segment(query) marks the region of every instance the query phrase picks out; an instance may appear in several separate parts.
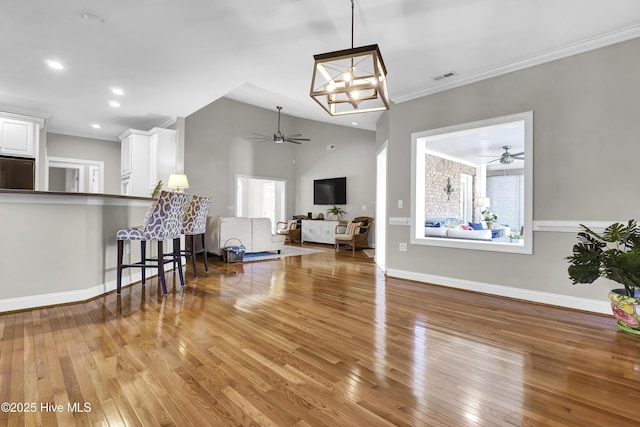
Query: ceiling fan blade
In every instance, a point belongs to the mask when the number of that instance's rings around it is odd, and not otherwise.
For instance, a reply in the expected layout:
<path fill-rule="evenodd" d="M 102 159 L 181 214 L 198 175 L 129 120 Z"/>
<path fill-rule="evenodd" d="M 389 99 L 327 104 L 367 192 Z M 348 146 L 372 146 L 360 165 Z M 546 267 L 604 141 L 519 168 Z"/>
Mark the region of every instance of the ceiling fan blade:
<path fill-rule="evenodd" d="M 265 138 L 271 138 L 271 135 L 267 135 L 255 133 L 252 134 L 254 135 Z"/>
<path fill-rule="evenodd" d="M 517 152 L 519 153 L 512 153 L 510 154 L 514 157 L 518 156 L 522 156 L 526 153 L 522 152 Z"/>
<path fill-rule="evenodd" d="M 297 144 L 301 144 L 301 142 L 297 141 L 297 140 L 285 138 L 284 141 Z"/>
<path fill-rule="evenodd" d="M 286 137 L 285 139 L 289 140 L 302 141 L 310 141 L 310 139 L 308 138 L 292 138 Z"/>
<path fill-rule="evenodd" d="M 293 138 L 302 137 L 302 134 L 291 134 L 289 135 L 285 135 L 286 138 Z"/>

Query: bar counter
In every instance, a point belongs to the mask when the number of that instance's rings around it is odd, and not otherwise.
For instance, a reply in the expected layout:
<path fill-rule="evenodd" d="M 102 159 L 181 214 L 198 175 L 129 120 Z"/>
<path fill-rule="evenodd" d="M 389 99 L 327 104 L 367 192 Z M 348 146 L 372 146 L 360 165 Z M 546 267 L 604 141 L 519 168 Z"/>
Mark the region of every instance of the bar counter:
<path fill-rule="evenodd" d="M 142 224 L 144 216 L 153 199 L 149 198 L 102 194 L 52 192 L 0 189 L 0 312 L 4 312 L 86 300 L 116 289 L 116 233 L 119 229 Z M 140 280 L 140 269 L 125 269 L 123 273 L 123 285 Z M 125 262 L 139 259 L 139 245 L 125 246 Z"/>

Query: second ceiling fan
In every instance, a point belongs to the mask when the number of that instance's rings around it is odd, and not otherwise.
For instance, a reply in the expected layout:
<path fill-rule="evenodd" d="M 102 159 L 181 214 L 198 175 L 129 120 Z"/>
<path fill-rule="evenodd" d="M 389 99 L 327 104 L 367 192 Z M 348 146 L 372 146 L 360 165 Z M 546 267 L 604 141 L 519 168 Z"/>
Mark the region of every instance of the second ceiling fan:
<path fill-rule="evenodd" d="M 282 108 L 281 106 L 277 106 L 278 112 L 278 117 L 277 132 L 272 135 L 274 136 L 265 135 L 254 133 L 255 137 L 248 137 L 248 139 L 253 140 L 257 142 L 268 142 L 272 141 L 275 143 L 279 143 L 288 142 L 292 143 L 299 144 L 304 141 L 310 141 L 310 138 L 302 138 L 302 134 L 297 134 L 285 135 L 281 132 L 280 127 L 280 112 Z"/>
<path fill-rule="evenodd" d="M 498 161 L 502 164 L 510 164 L 514 162 L 514 160 L 524 160 L 524 151 L 515 153 L 510 153 L 511 146 L 507 145 L 501 147 L 506 151 L 497 158 L 487 163 L 491 163 L 497 161 Z M 495 157 L 493 156 L 480 156 L 483 157 Z"/>

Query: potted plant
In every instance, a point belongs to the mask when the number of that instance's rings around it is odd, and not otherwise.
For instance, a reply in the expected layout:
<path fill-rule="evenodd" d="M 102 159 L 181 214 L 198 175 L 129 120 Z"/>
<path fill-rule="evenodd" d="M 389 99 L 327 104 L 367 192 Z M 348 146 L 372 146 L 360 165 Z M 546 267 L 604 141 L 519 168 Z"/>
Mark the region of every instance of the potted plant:
<path fill-rule="evenodd" d="M 327 210 L 327 213 L 332 213 L 335 220 L 339 220 L 341 215 L 346 214 L 347 212 L 343 210 L 335 205 L 333 207 Z"/>
<path fill-rule="evenodd" d="M 640 232 L 635 220 L 629 220 L 627 225 L 615 223 L 605 228 L 602 234 L 596 233 L 587 227 L 581 224 L 582 231 L 577 234 L 579 242 L 573 246 L 573 255 L 568 257 L 569 262 L 568 273 L 574 284 L 581 283 L 592 283 L 601 276 L 621 284 L 624 288 L 614 289 L 609 292 L 609 297 L 618 328 L 624 332 L 640 337 L 640 315 L 637 310 L 640 302 L 640 270 Z"/>
<path fill-rule="evenodd" d="M 161 190 L 162 186 L 163 185 L 162 180 L 159 180 L 153 191 L 151 195 L 152 198 L 157 198 Z"/>
<path fill-rule="evenodd" d="M 510 240 L 511 243 L 518 243 L 523 237 L 520 235 L 516 233 L 510 233 L 508 236 Z"/>
<path fill-rule="evenodd" d="M 493 222 L 497 220 L 498 218 L 496 214 L 486 209 L 481 211 L 481 214 L 483 219 L 487 224 L 487 228 L 491 229 L 492 227 Z"/>

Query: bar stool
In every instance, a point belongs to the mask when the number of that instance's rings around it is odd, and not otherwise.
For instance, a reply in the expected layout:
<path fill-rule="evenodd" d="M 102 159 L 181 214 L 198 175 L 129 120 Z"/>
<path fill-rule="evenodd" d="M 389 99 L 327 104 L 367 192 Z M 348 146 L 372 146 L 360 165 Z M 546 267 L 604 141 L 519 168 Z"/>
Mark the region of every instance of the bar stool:
<path fill-rule="evenodd" d="M 185 250 L 181 252 L 187 257 L 191 257 L 194 277 L 198 277 L 196 267 L 196 255 L 202 253 L 203 255 L 205 271 L 208 272 L 207 255 L 205 243 L 206 222 L 209 211 L 212 204 L 212 199 L 204 196 L 194 195 L 187 207 L 183 219 L 182 232 L 190 242 L 185 241 Z M 200 236 L 201 240 L 202 249 L 196 250 L 196 236 Z"/>
<path fill-rule="evenodd" d="M 164 264 L 170 262 L 177 263 L 181 283 L 184 287 L 180 249 L 180 240 L 182 233 L 182 220 L 187 203 L 190 197 L 187 193 L 162 191 L 158 199 L 151 207 L 145 216 L 144 225 L 120 230 L 116 233 L 117 243 L 117 295 L 121 292 L 122 269 L 134 267 L 142 268 L 142 284 L 145 285 L 145 269 L 150 268 L 157 268 L 161 283 L 163 294 L 167 294 L 164 270 Z M 130 264 L 123 264 L 124 241 L 141 241 L 141 261 Z M 154 259 L 146 258 L 146 241 L 156 241 L 158 254 Z M 164 256 L 164 240 L 173 240 L 173 249 L 170 255 Z"/>

